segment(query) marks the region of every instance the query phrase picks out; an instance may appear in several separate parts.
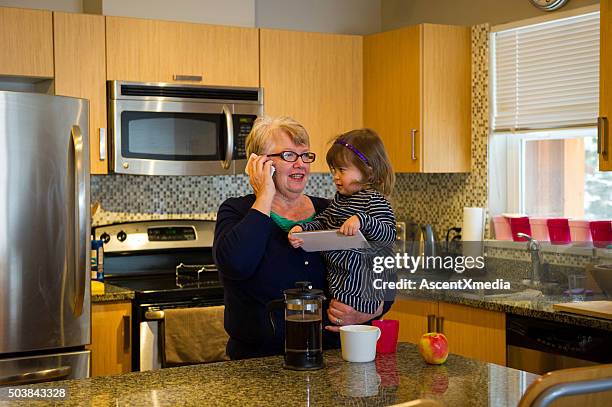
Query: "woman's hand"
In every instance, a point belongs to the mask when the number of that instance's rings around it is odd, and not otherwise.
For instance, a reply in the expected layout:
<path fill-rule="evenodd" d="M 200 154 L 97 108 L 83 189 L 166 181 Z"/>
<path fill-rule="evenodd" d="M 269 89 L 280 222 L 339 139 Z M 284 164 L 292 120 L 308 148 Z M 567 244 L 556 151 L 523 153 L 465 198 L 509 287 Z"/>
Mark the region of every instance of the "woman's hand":
<path fill-rule="evenodd" d="M 249 176 L 249 181 L 253 189 L 256 196 L 256 201 L 252 207 L 269 216 L 271 209 L 272 201 L 275 195 L 276 190 L 271 173 L 272 160 L 265 156 L 266 155 L 258 156 L 252 153 L 247 164 L 247 169 Z"/>
<path fill-rule="evenodd" d="M 304 242 L 303 240 L 294 236 L 293 237 L 293 233 L 300 232 L 304 231 L 302 227 L 298 225 L 297 225 L 293 227 L 289 230 L 288 237 L 289 242 L 294 248 L 298 248 L 302 246 Z"/>
<path fill-rule="evenodd" d="M 332 298 L 327 312 L 329 320 L 337 326 L 327 326 L 324 328 L 330 331 L 339 332 L 340 326 L 346 325 L 361 324 L 370 320 L 382 314 L 384 301 L 382 302 L 374 314 L 363 313 L 356 310 L 352 307 Z"/>
<path fill-rule="evenodd" d="M 355 215 L 349 217 L 342 225 L 339 230 L 339 232 L 343 234 L 348 236 L 352 236 L 356 234 L 359 229 L 360 229 L 361 225 L 359 218 Z"/>

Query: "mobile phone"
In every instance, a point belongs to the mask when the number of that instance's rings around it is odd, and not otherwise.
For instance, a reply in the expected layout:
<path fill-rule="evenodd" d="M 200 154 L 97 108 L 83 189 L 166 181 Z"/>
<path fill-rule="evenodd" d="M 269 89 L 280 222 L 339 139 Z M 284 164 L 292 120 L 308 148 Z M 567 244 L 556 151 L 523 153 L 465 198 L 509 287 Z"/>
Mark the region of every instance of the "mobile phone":
<path fill-rule="evenodd" d="M 259 157 L 259 156 L 253 153 L 252 153 L 249 158 L 247 162 L 247 164 L 245 168 L 245 174 L 249 175 L 248 168 L 250 163 L 252 159 L 255 159 Z M 273 176 L 275 172 L 275 168 L 274 165 L 271 165 L 270 170 L 271 171 L 270 175 Z"/>

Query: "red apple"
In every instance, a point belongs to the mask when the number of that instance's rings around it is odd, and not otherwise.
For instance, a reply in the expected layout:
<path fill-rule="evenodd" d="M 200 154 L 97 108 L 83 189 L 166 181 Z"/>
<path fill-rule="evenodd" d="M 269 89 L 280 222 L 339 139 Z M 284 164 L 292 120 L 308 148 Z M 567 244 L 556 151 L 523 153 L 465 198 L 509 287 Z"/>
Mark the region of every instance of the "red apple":
<path fill-rule="evenodd" d="M 419 344 L 419 352 L 427 364 L 442 364 L 446 361 L 448 354 L 448 342 L 445 336 L 441 333 L 426 333 L 421 338 Z"/>

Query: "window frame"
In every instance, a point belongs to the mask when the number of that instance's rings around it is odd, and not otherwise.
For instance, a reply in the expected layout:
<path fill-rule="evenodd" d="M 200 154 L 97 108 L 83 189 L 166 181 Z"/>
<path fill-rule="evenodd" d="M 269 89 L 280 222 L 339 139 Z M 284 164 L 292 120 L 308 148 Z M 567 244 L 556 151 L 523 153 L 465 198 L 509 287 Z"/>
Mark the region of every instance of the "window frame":
<path fill-rule="evenodd" d="M 598 128 L 589 126 L 575 128 L 526 131 L 516 132 L 491 132 L 490 137 L 489 157 L 499 157 L 501 162 L 505 161 L 505 165 L 495 168 L 490 165 L 489 178 L 489 210 L 495 215 L 503 213 L 526 213 L 525 196 L 525 159 L 524 155 L 526 142 L 536 140 L 555 140 L 596 137 Z M 505 197 L 502 202 L 495 195 Z"/>

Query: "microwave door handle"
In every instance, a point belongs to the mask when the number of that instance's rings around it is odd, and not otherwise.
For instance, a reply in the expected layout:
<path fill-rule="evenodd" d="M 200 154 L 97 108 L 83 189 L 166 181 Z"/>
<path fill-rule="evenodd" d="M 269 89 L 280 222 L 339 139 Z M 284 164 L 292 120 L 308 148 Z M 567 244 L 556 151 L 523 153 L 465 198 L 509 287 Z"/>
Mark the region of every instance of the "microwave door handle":
<path fill-rule="evenodd" d="M 221 162 L 224 169 L 229 169 L 233 158 L 234 140 L 233 121 L 232 114 L 229 107 L 227 105 L 223 105 L 223 114 L 225 115 L 227 128 L 227 136 L 226 145 L 225 160 Z"/>

